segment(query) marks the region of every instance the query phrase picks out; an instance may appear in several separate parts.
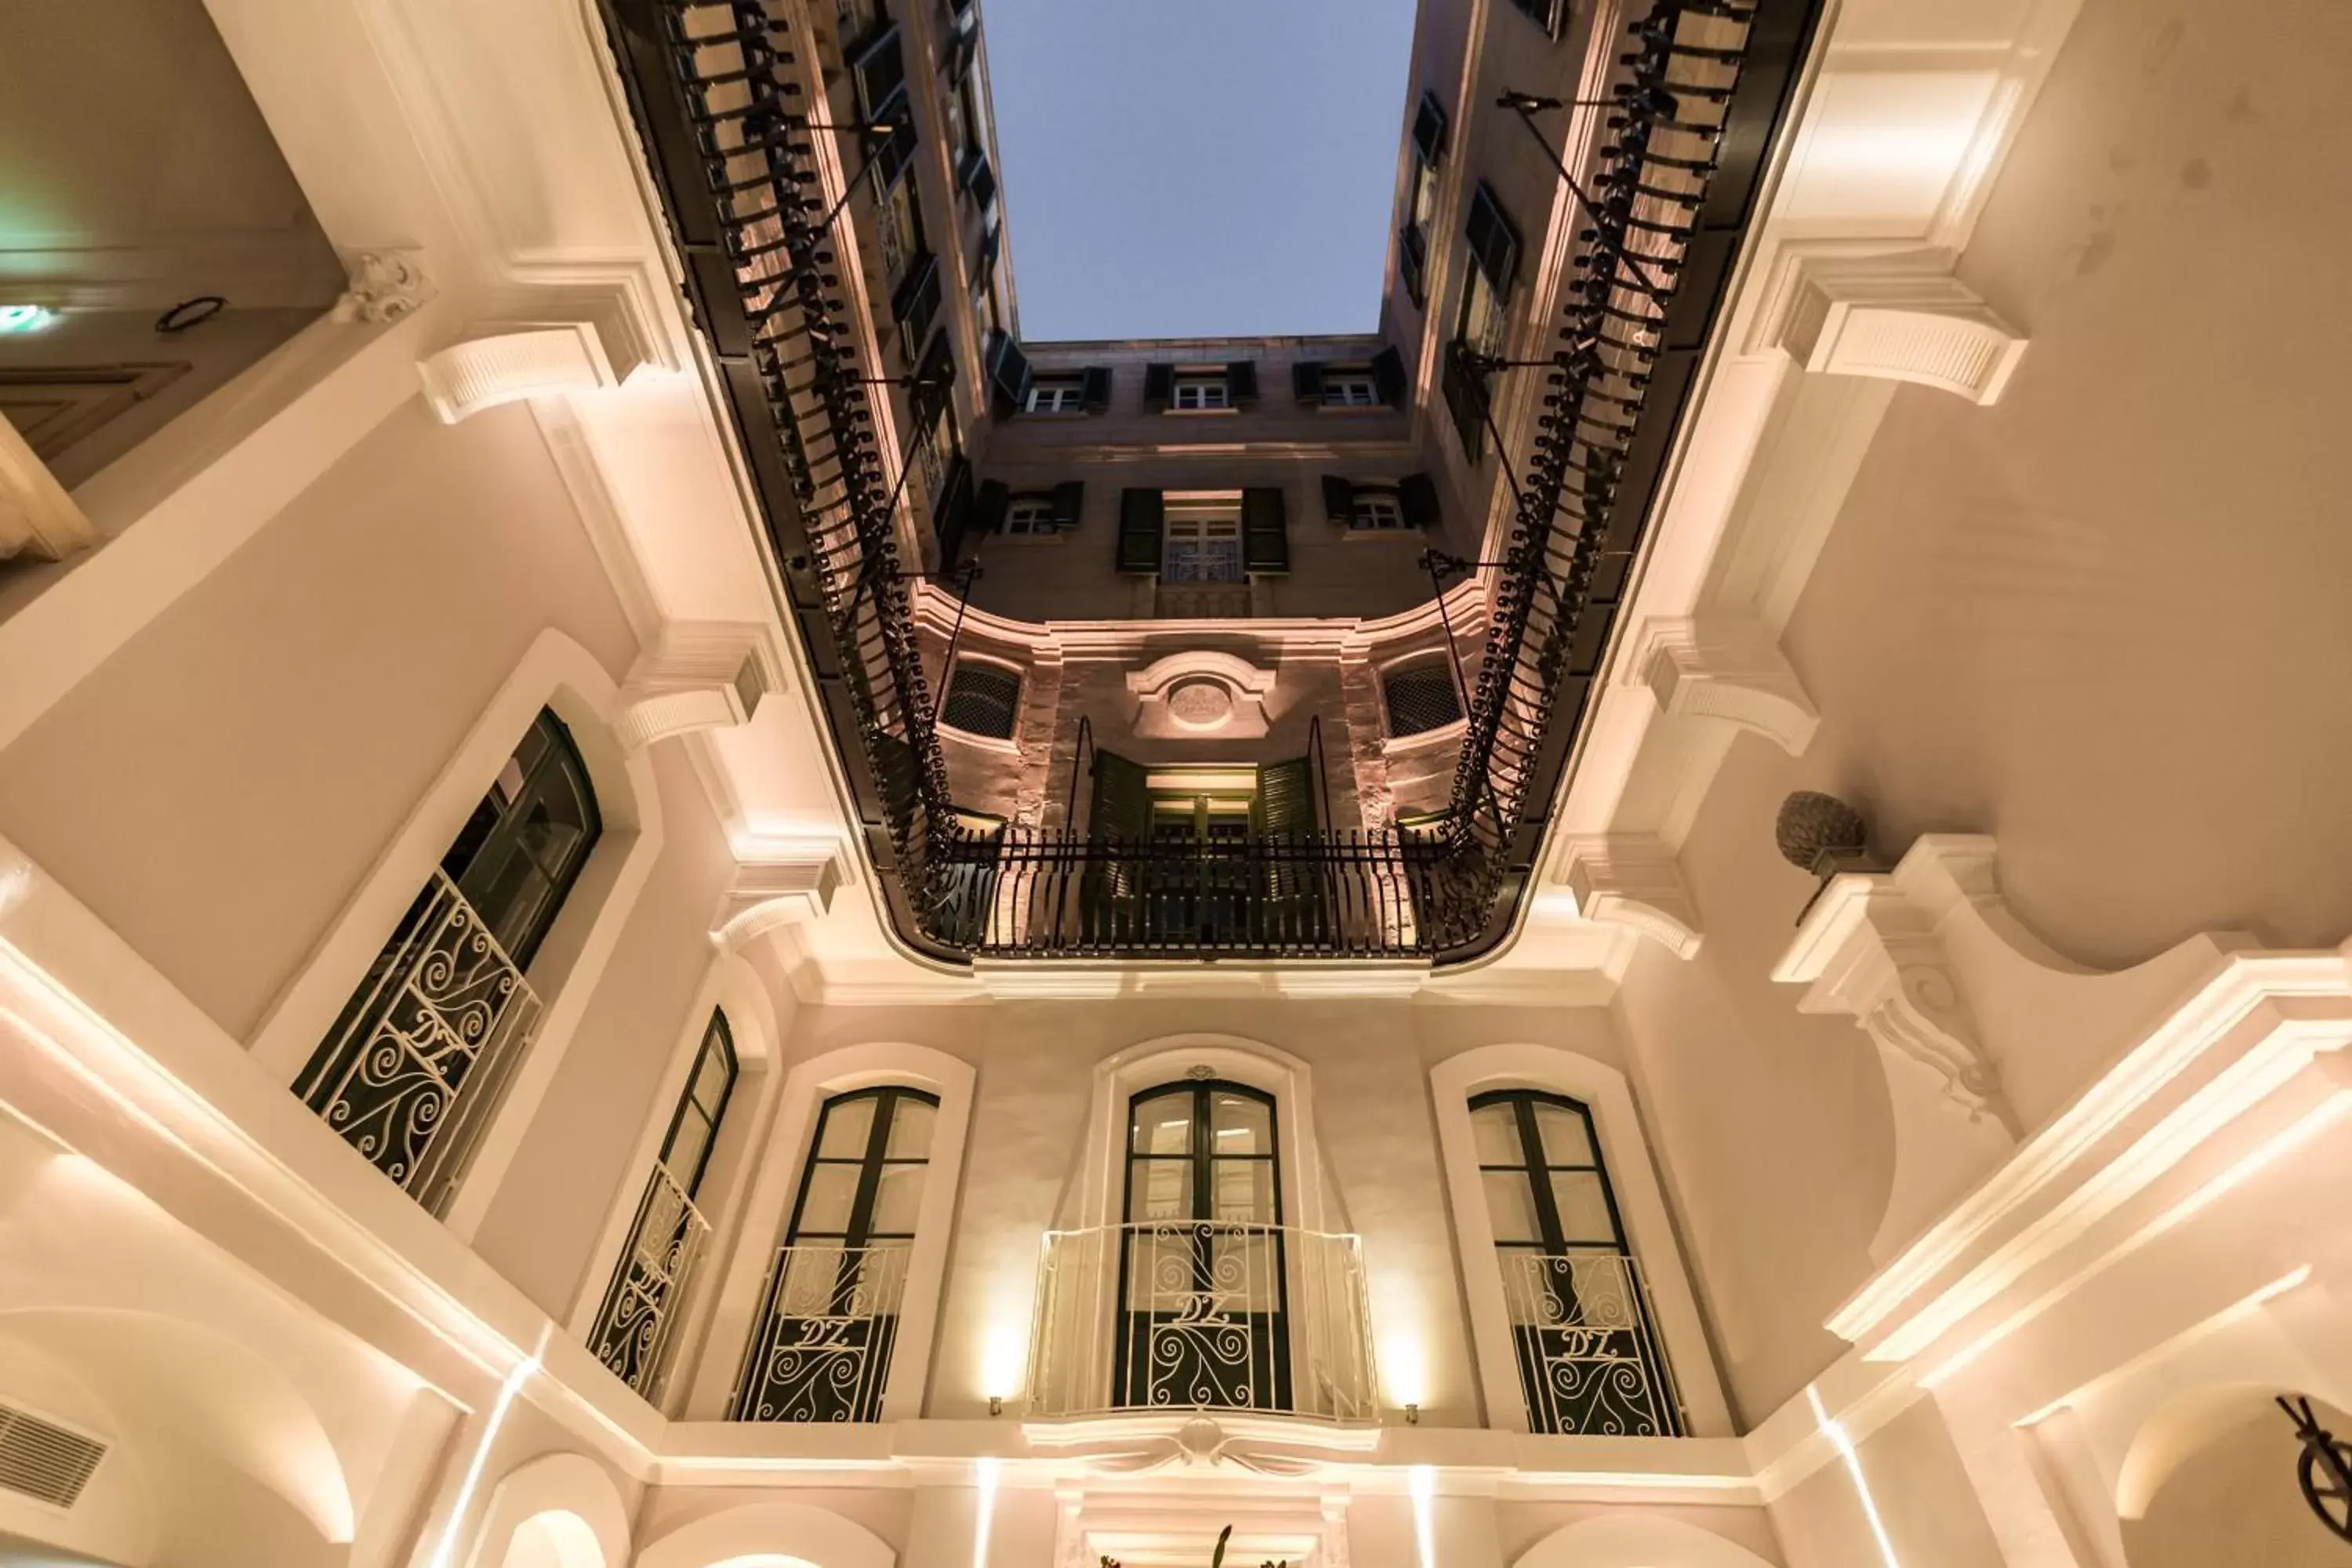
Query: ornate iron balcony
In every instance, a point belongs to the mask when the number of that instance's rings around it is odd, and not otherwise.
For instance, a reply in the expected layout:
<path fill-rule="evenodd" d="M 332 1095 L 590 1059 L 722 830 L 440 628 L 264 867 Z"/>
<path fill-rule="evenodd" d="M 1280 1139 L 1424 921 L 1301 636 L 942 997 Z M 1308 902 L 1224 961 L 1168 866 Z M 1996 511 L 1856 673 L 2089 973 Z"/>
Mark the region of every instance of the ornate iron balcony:
<path fill-rule="evenodd" d="M 772 1268 L 730 1405 L 730 1418 L 737 1421 L 869 1422 L 878 1418 L 901 1307 L 908 1253 L 906 1243 L 856 1247 L 816 1242 L 782 1248 Z"/>
<path fill-rule="evenodd" d="M 1378 1400 L 1360 1238 L 1287 1226 L 1223 1221 L 1163 1221 L 1048 1233 L 1040 1268 L 1029 1367 L 1029 1410 L 1037 1417 L 1072 1417 L 1124 1411 L 1249 1410 L 1291 1414 L 1346 1423 L 1377 1420 Z"/>
<path fill-rule="evenodd" d="M 588 1342 L 600 1362 L 651 1404 L 658 1405 L 665 1392 L 678 1325 L 684 1318 L 711 1232 L 709 1223 L 667 1167 L 656 1162 L 638 1207 L 627 1244 Z"/>
<path fill-rule="evenodd" d="M 541 1005 L 517 965 L 453 882 L 436 869 L 313 1061 L 299 1091 L 310 1108 L 368 1160 L 436 1215 L 445 1212 L 538 1022 Z"/>
<path fill-rule="evenodd" d="M 1220 913 L 1222 861 L 1203 855 L 1169 896 L 1085 908 L 1084 889 L 1118 879 L 1119 849 L 1039 836 L 984 846 L 958 825 L 898 551 L 898 488 L 887 479 L 851 307 L 839 284 L 848 244 L 810 141 L 812 115 L 794 52 L 814 50 L 795 0 L 601 0 L 632 105 L 663 195 L 698 325 L 707 339 L 760 493 L 769 545 L 853 791 L 890 922 L 908 946 L 940 960 L 1071 956 L 1407 956 L 1457 963 L 1489 952 L 1511 929 L 1644 538 L 1664 464 L 1752 211 L 1766 151 L 1784 112 L 1819 0 L 1655 0 L 1629 29 L 1608 89 L 1607 140 L 1579 174 L 1562 167 L 1580 224 L 1551 351 L 1537 361 L 1543 412 L 1530 454 L 1497 453 L 1517 510 L 1488 587 L 1492 612 L 1448 808 L 1429 832 L 1381 847 L 1328 835 L 1307 846 L 1301 871 L 1375 913 L 1297 903 L 1255 869 L 1290 858 L 1289 847 L 1260 847 L 1232 898 L 1270 906 L 1248 914 Z M 1508 366 L 1495 364 L 1473 389 L 1482 405 Z"/>
<path fill-rule="evenodd" d="M 1501 1254 L 1507 1310 L 1533 1431 L 1601 1436 L 1678 1436 L 1687 1429 L 1680 1400 L 1654 1327 L 1654 1313 L 1635 1258 L 1612 1250 L 1555 1254 L 1504 1249 Z"/>

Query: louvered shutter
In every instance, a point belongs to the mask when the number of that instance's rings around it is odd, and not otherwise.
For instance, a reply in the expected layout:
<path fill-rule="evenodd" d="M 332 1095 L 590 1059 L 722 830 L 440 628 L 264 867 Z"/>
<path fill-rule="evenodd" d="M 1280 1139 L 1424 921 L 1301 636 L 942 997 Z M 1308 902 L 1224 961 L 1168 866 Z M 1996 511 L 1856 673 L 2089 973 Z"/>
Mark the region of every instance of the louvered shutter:
<path fill-rule="evenodd" d="M 1130 488 L 1122 490 L 1119 526 L 1116 545 L 1116 570 L 1124 573 L 1157 574 L 1160 569 L 1164 527 L 1164 507 L 1160 489 Z"/>
<path fill-rule="evenodd" d="M 1244 489 L 1242 508 L 1244 563 L 1246 571 L 1261 573 L 1281 573 L 1289 571 L 1286 510 L 1283 489 L 1269 487 Z"/>
<path fill-rule="evenodd" d="M 1401 478 L 1397 488 L 1399 505 L 1402 520 L 1408 527 L 1427 528 L 1437 526 L 1441 520 L 1438 492 L 1432 476 L 1426 473 L 1412 473 Z"/>
<path fill-rule="evenodd" d="M 972 526 L 978 532 L 992 533 L 1001 531 L 1009 508 L 1010 489 L 1001 481 L 990 479 L 980 482 L 976 491 L 972 513 Z"/>
<path fill-rule="evenodd" d="M 992 405 L 999 416 L 1014 414 L 1025 407 L 1034 375 L 1024 353 L 1010 335 L 1000 331 L 992 335 L 986 359 Z"/>
<path fill-rule="evenodd" d="M 1119 838 L 1139 844 L 1150 837 L 1151 810 L 1145 767 L 1115 753 L 1098 749 L 1093 753 L 1093 792 L 1087 833 L 1091 839 Z"/>
<path fill-rule="evenodd" d="M 1301 361 L 1293 365 L 1294 397 L 1301 405 L 1318 405 L 1323 402 L 1325 362 Z"/>
<path fill-rule="evenodd" d="M 1418 106 L 1412 132 L 1415 148 L 1423 161 L 1433 167 L 1441 161 L 1444 151 L 1447 116 L 1432 94 L 1424 92 Z"/>
<path fill-rule="evenodd" d="M 1077 528 L 1082 515 L 1084 486 L 1080 481 L 1070 481 L 1058 484 L 1053 489 L 1053 513 L 1057 532 L 1066 532 Z"/>
<path fill-rule="evenodd" d="M 1344 477 L 1326 474 L 1320 479 L 1327 518 L 1333 522 L 1347 524 L 1352 522 L 1354 486 Z"/>
<path fill-rule="evenodd" d="M 1519 242 L 1516 228 L 1487 184 L 1480 181 L 1474 193 L 1465 229 L 1473 261 L 1486 277 L 1498 298 L 1507 297 L 1515 272 Z"/>
<path fill-rule="evenodd" d="M 1165 412 L 1172 400 L 1173 393 L 1174 369 L 1172 363 L 1148 363 L 1145 368 L 1143 401 L 1148 412 Z"/>
<path fill-rule="evenodd" d="M 1081 401 L 1083 411 L 1091 414 L 1105 413 L 1109 406 L 1113 374 L 1109 367 L 1087 367 L 1083 373 Z"/>
<path fill-rule="evenodd" d="M 852 67 L 863 111 L 869 121 L 882 118 L 878 111 L 903 85 L 905 77 L 901 39 L 897 26 L 887 27 L 857 56 Z"/>
<path fill-rule="evenodd" d="M 1234 408 L 1247 408 L 1254 405 L 1257 397 L 1256 368 L 1254 362 L 1233 362 L 1226 366 L 1226 377 L 1229 401 Z"/>
<path fill-rule="evenodd" d="M 1257 790 L 1254 806 L 1254 826 L 1259 833 L 1273 837 L 1310 834 L 1318 830 L 1318 811 L 1312 787 L 1309 758 L 1300 758 L 1260 764 L 1257 771 Z"/>
<path fill-rule="evenodd" d="M 936 256 L 923 255 L 894 294 L 893 308 L 895 317 L 907 331 L 911 342 L 920 344 L 926 338 L 940 302 L 940 270 Z"/>
<path fill-rule="evenodd" d="M 975 502 L 971 463 L 961 454 L 956 455 L 940 500 L 934 503 L 934 531 L 940 544 L 940 562 L 941 572 L 952 569 L 959 560 L 963 534 L 971 525 Z"/>
<path fill-rule="evenodd" d="M 909 392 L 909 405 L 916 428 L 929 427 L 941 408 L 953 400 L 954 360 L 949 333 L 941 333 L 932 338 L 916 372 Z"/>
<path fill-rule="evenodd" d="M 1395 346 L 1389 346 L 1372 358 L 1370 368 L 1377 393 L 1381 401 L 1392 406 L 1403 407 L 1406 387 L 1406 380 L 1401 353 Z"/>

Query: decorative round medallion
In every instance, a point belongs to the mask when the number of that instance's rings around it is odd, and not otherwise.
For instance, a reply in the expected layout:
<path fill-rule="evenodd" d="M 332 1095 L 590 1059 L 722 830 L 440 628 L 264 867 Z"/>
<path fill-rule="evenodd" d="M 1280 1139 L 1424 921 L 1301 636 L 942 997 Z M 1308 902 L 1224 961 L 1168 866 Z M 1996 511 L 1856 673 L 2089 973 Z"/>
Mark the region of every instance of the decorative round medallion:
<path fill-rule="evenodd" d="M 1234 704 L 1232 691 L 1224 683 L 1212 679 L 1194 679 L 1180 681 L 1170 689 L 1166 700 L 1168 711 L 1175 722 L 1189 730 L 1212 731 L 1223 727 L 1233 716 Z"/>

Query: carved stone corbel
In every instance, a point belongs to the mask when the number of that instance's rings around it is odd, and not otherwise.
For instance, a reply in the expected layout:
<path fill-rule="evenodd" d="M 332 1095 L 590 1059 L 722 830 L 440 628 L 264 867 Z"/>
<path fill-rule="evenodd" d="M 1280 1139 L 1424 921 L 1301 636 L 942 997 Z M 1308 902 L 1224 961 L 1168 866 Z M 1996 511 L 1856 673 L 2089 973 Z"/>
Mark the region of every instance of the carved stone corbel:
<path fill-rule="evenodd" d="M 764 628 L 756 623 L 676 622 L 664 625 L 654 646 L 640 655 L 620 691 L 621 711 L 614 727 L 625 747 L 633 752 L 656 740 L 698 729 L 740 725 L 750 721 L 764 696 L 783 687 L 782 665 Z"/>
<path fill-rule="evenodd" d="M 1642 624 L 1625 666 L 1627 681 L 1649 687 L 1666 713 L 1719 721 L 1766 736 L 1792 756 L 1803 753 L 1819 724 L 1819 713 L 1772 635 L 1760 622 L 1737 616 L 1712 614 L 1696 617 L 1654 617 Z"/>
<path fill-rule="evenodd" d="M 1776 313 L 1767 339 L 1810 373 L 1881 377 L 1931 386 L 1986 405 L 2000 399 L 2029 342 L 1950 272 L 1950 257 L 1937 250 L 1871 256 L 1799 255 L 1777 289 Z"/>
<path fill-rule="evenodd" d="M 814 921 L 827 912 L 835 894 L 849 879 L 839 846 L 832 842 L 818 840 L 803 844 L 771 843 L 758 847 L 759 858 L 740 861 L 733 883 L 722 896 L 712 921 L 712 939 L 738 952 L 756 939 L 781 927 Z"/>
<path fill-rule="evenodd" d="M 1944 835 L 1920 839 L 1893 872 L 1848 872 L 1831 878 L 1802 921 L 1794 940 L 1771 973 L 1774 981 L 1808 986 L 1797 1007 L 1805 1014 L 1849 1015 L 1874 1042 L 1885 1074 L 1895 1130 L 1895 1170 L 1887 1206 L 1870 1250 L 1874 1260 L 1890 1255 L 2014 1146 L 2019 1130 L 1951 967 L 1941 928 L 1955 901 L 1956 878 L 1944 858 L 1953 855 L 1970 866 L 1989 862 L 1990 841 Z"/>
<path fill-rule="evenodd" d="M 1657 942 L 1680 959 L 1697 953 L 1703 938 L 1696 910 L 1682 878 L 1677 855 L 1662 839 L 1651 835 L 1611 834 L 1570 837 L 1563 841 L 1560 879 L 1572 889 L 1582 919 L 1620 925 Z"/>
<path fill-rule="evenodd" d="M 386 325 L 415 311 L 433 297 L 435 290 L 424 269 L 421 251 L 410 249 L 383 249 L 356 252 L 344 258 L 349 285 L 334 304 L 331 314 L 336 321 Z"/>

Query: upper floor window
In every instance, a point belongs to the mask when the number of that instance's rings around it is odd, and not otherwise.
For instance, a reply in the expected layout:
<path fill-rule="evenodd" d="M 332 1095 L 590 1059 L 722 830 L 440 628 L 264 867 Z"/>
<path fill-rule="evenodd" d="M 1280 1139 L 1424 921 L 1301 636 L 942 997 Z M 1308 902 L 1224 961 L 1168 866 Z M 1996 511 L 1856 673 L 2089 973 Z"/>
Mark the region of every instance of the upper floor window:
<path fill-rule="evenodd" d="M 1403 405 L 1406 383 L 1401 353 L 1389 346 L 1366 362 L 1334 363 L 1318 361 L 1297 361 L 1292 366 L 1295 401 L 1305 406 L 1328 409 L 1362 409 Z"/>
<path fill-rule="evenodd" d="M 1082 380 L 1076 377 L 1038 378 L 1033 383 L 1029 391 L 1026 412 L 1046 414 L 1076 413 L 1083 410 L 1084 390 Z"/>
<path fill-rule="evenodd" d="M 1517 229 L 1483 181 L 1474 192 L 1465 230 L 1469 259 L 1452 343 L 1446 353 L 1443 385 L 1465 451 L 1475 459 L 1483 455 L 1486 426 L 1490 417 L 1488 376 L 1469 363 L 1469 355 L 1498 356 L 1507 345 L 1507 307 L 1519 246 Z"/>
<path fill-rule="evenodd" d="M 1035 537 L 1055 534 L 1058 531 L 1059 521 L 1055 513 L 1053 499 L 1050 495 L 1024 495 L 1011 498 L 1007 506 L 1004 531 L 1008 535 Z"/>
<path fill-rule="evenodd" d="M 1424 92 L 1417 108 L 1412 132 L 1412 151 L 1408 171 L 1408 187 L 1403 206 L 1405 218 L 1400 232 L 1400 273 L 1409 295 L 1418 306 L 1426 304 L 1426 275 L 1429 241 L 1436 218 L 1440 168 L 1446 135 L 1446 116 L 1433 96 Z"/>
<path fill-rule="evenodd" d="M 1202 411 L 1223 410 L 1230 407 L 1228 384 L 1223 374 L 1180 375 L 1174 384 L 1171 406 L 1181 411 Z"/>
<path fill-rule="evenodd" d="M 1322 479 L 1327 518 L 1356 532 L 1372 533 L 1416 531 L 1437 525 L 1440 517 L 1435 484 L 1429 475 L 1416 473 L 1391 481 L 1356 482 L 1341 476 L 1325 475 Z"/>
<path fill-rule="evenodd" d="M 1441 730 L 1457 722 L 1464 717 L 1451 661 L 1442 657 L 1393 667 L 1382 673 L 1382 689 L 1390 736 L 1401 738 Z"/>
<path fill-rule="evenodd" d="M 1678 1436 L 1681 1417 L 1643 1285 L 1635 1266 L 1587 1107 L 1565 1097 L 1530 1089 L 1481 1093 L 1469 1100 L 1474 1143 L 1503 1275 L 1505 1300 L 1533 1430 L 1637 1436 Z"/>
<path fill-rule="evenodd" d="M 702 1207 L 702 1185 L 740 1069 L 731 1036 L 723 1014 L 714 1009 L 666 1133 L 621 1258 L 589 1342 L 599 1361 L 651 1402 L 659 1399 L 687 1296 L 698 1277 L 712 1227 Z"/>
<path fill-rule="evenodd" d="M 1361 487 L 1355 489 L 1351 498 L 1350 527 L 1360 530 L 1381 531 L 1402 530 L 1406 527 L 1402 506 L 1394 490 L 1370 487 Z"/>
<path fill-rule="evenodd" d="M 1326 373 L 1323 387 L 1323 402 L 1326 406 L 1341 407 L 1371 407 L 1381 401 L 1370 367 L 1335 367 Z"/>
<path fill-rule="evenodd" d="M 1146 365 L 1143 403 L 1148 411 L 1210 413 L 1250 408 L 1257 395 L 1256 364 L 1250 362 L 1236 362 L 1223 365 L 1154 363 Z"/>
<path fill-rule="evenodd" d="M 737 1388 L 731 1419 L 777 1421 L 871 1421 L 877 1418 L 886 1386 L 939 1104 L 934 1095 L 893 1085 L 836 1095 L 823 1104 L 783 1244 L 770 1278 Z"/>
<path fill-rule="evenodd" d="M 1014 737 L 1018 722 L 1021 685 L 1019 672 L 1003 666 L 960 658 L 954 668 L 941 711 L 941 722 L 948 727 L 973 736 L 1009 741 Z"/>
<path fill-rule="evenodd" d="M 540 1003 L 523 977 L 601 835 L 601 819 L 587 772 L 564 724 L 543 709 L 504 764 L 390 938 L 298 1083 L 307 1103 L 374 1165 L 437 1213 L 445 1205 L 536 1020 Z"/>
<path fill-rule="evenodd" d="M 1557 38 L 1559 35 L 1568 13 L 1568 0 L 1512 0 L 1513 5 L 1551 37 Z"/>

